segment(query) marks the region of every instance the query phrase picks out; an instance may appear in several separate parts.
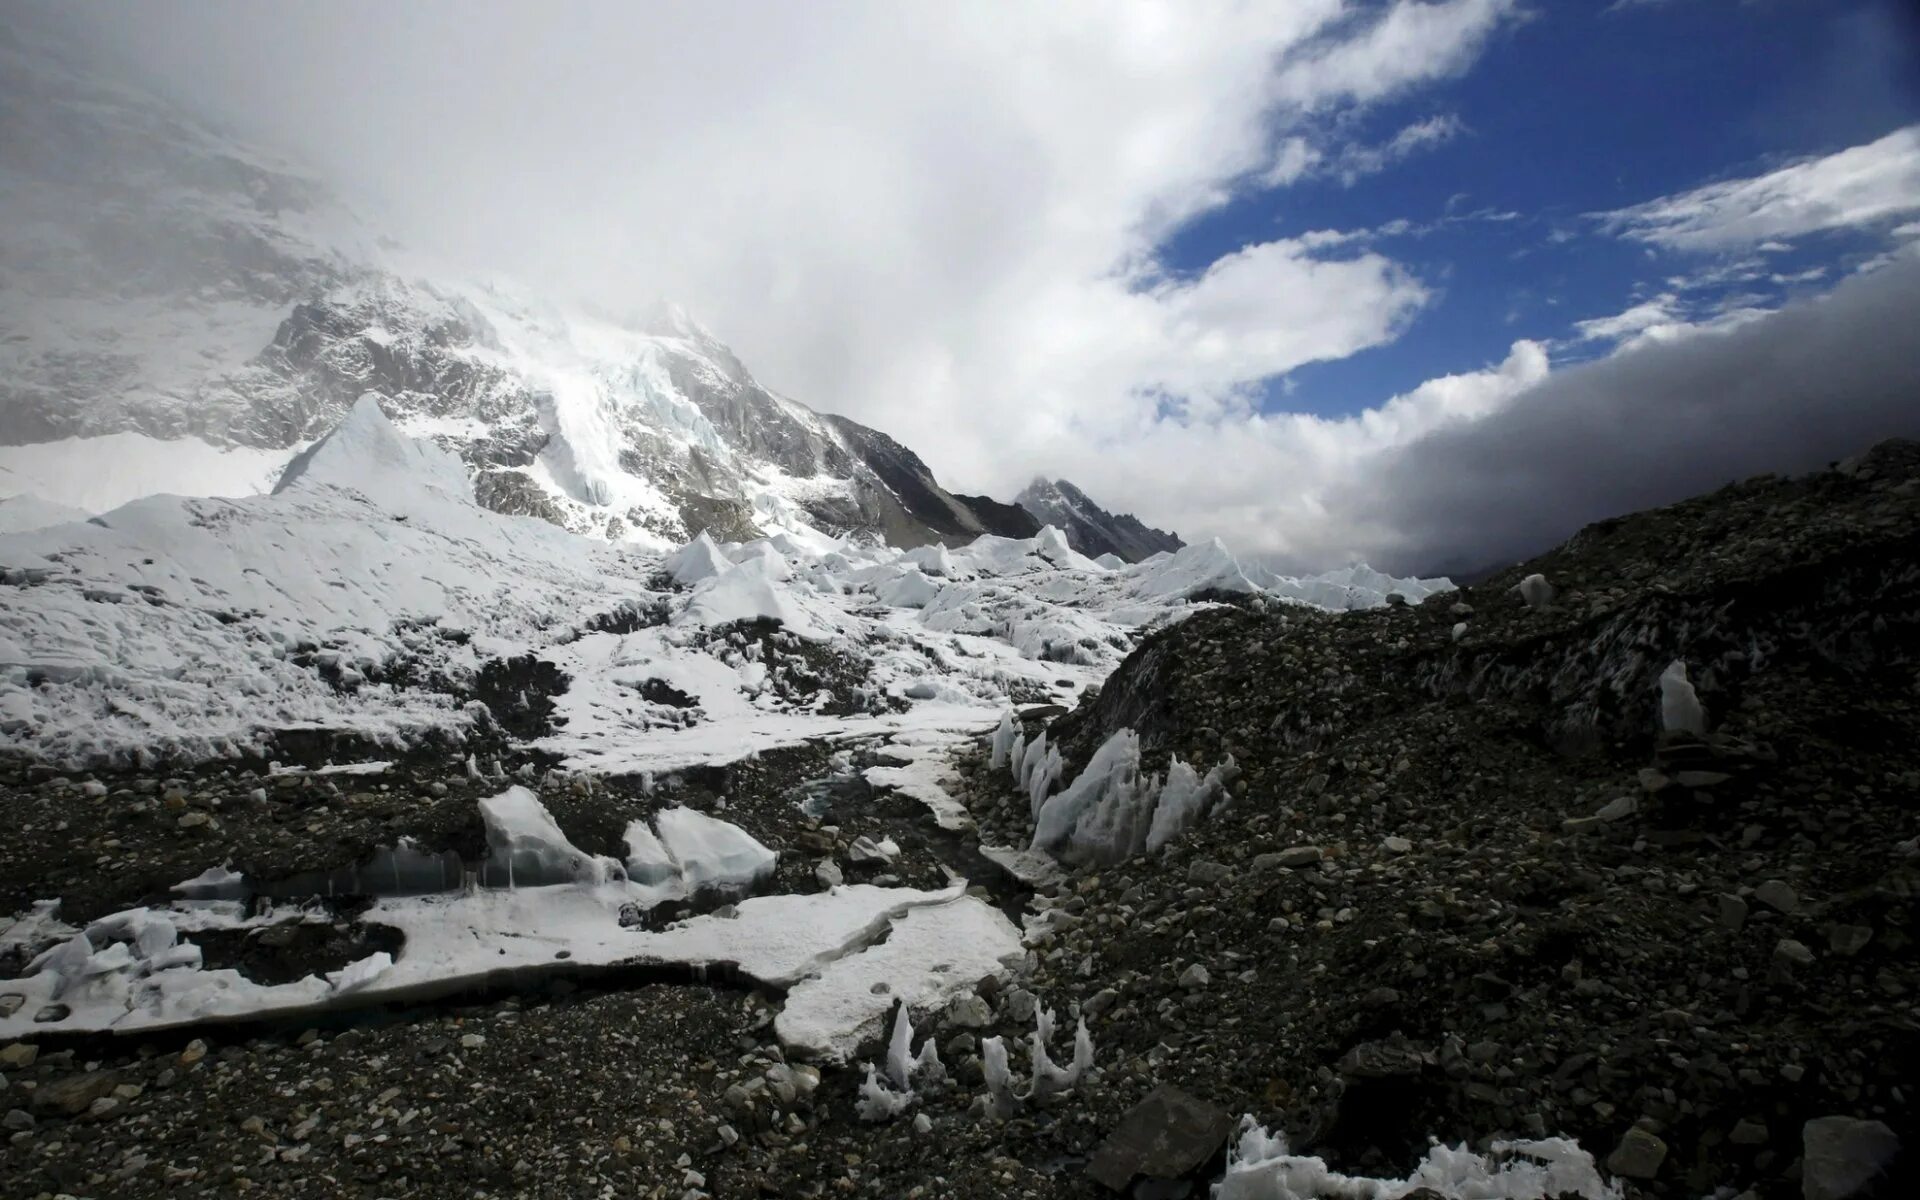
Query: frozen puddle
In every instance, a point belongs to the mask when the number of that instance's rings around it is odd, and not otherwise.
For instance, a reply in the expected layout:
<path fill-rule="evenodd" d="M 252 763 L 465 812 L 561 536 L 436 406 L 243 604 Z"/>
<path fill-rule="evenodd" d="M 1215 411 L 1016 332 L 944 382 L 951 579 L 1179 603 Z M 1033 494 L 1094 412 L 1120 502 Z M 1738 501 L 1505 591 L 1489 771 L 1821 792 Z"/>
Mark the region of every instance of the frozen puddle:
<path fill-rule="evenodd" d="M 652 965 L 720 972 L 788 995 L 792 1016 L 781 1038 L 797 1051 L 840 1061 L 877 1028 L 896 996 L 929 1007 L 1003 969 L 999 958 L 1020 952 L 1018 933 L 1000 912 L 964 893 L 964 881 L 938 891 L 851 884 L 820 893 L 760 896 L 656 930 L 641 929 L 640 912 L 707 887 L 745 887 L 769 873 L 777 856 L 734 825 L 689 809 L 669 809 L 628 829 L 628 861 L 586 854 L 570 843 L 531 791 L 512 788 L 481 803 L 490 855 L 451 890 L 382 896 L 355 919 L 357 929 L 389 931 L 403 939 L 398 955 L 383 951 L 289 982 L 263 985 L 233 968 L 210 968 L 193 937 L 337 921 L 325 904 L 248 903 L 239 876 L 217 867 L 179 886 L 184 898 L 167 906 L 126 910 L 77 929 L 60 922 L 53 904 L 43 904 L 0 931 L 0 947 L 33 954 L 25 978 L 0 982 L 0 1039 L 55 1033 L 152 1031 L 212 1022 L 275 1019 L 392 1002 L 418 1001 L 553 973 Z M 401 847 L 365 868 L 348 868 L 353 882 L 392 880 L 397 891 L 428 889 L 455 871 L 449 859 Z"/>

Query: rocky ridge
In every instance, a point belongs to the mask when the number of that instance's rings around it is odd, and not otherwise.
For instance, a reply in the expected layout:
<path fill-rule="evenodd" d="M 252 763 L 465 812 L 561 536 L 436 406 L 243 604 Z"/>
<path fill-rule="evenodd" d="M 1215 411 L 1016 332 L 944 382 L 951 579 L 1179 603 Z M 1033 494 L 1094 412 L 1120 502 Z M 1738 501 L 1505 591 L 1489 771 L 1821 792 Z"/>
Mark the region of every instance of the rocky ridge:
<path fill-rule="evenodd" d="M 1069 481 L 1038 477 L 1016 496 L 1015 503 L 1042 524 L 1050 524 L 1063 530 L 1075 550 L 1094 559 L 1110 554 L 1126 562 L 1138 562 L 1159 553 L 1180 551 L 1186 544 L 1176 534 L 1149 527 L 1130 514 L 1108 513 Z"/>
<path fill-rule="evenodd" d="M 1805 479 L 1754 479 L 1672 507 L 1592 525 L 1557 550 L 1459 592 L 1345 617 L 1253 606 L 1205 612 L 1142 643 L 1090 701 L 1050 723 L 1070 778 L 1101 741 L 1131 727 L 1152 753 L 1178 752 L 1201 769 L 1230 753 L 1243 769 L 1231 804 L 1160 856 L 1079 872 L 1035 902 L 1049 912 L 1030 988 L 1078 992 L 1111 1063 L 1095 1124 L 1109 1127 L 1154 1084 L 1171 1082 L 1231 1113 L 1248 1112 L 1344 1170 L 1401 1176 L 1429 1137 L 1472 1141 L 1566 1133 L 1596 1152 L 1633 1196 L 1826 1195 L 1817 1143 L 1828 1127 L 1908 1148 L 1896 1177 L 1843 1195 L 1907 1195 L 1919 1136 L 1910 1084 L 1920 1066 L 1920 962 L 1913 931 L 1920 793 L 1920 444 L 1891 443 Z M 1021 841 L 1030 803 L 982 760 L 975 764 L 973 805 L 987 840 Z M 1684 661 L 1709 719 L 1705 736 L 1662 730 L 1659 675 Z"/>

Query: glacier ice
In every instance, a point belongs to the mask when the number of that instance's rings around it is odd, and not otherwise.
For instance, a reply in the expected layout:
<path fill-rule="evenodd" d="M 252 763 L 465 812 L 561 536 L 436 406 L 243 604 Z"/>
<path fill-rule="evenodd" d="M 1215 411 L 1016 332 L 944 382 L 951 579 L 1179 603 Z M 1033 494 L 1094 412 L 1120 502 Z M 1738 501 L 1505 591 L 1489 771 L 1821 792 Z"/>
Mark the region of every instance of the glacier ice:
<path fill-rule="evenodd" d="M 910 1108 L 919 1099 L 913 1083 L 917 1075 L 926 1084 L 944 1083 L 948 1075 L 939 1057 L 934 1035 L 930 1031 L 917 1054 L 912 1051 L 913 1028 L 905 1001 L 897 1005 L 886 1052 L 881 1069 L 868 1063 L 864 1080 L 858 1091 L 856 1114 L 863 1121 L 875 1122 L 889 1120 Z"/>
<path fill-rule="evenodd" d="M 1001 719 L 992 736 L 990 746 L 990 767 L 996 771 L 1007 766 L 1014 742 L 1020 731 L 1017 716 L 1011 708 L 1002 713 Z"/>
<path fill-rule="evenodd" d="M 1706 713 L 1689 678 L 1686 663 L 1676 659 L 1663 672 L 1659 679 L 1661 724 L 1666 732 L 1705 736 L 1707 729 Z"/>
<path fill-rule="evenodd" d="M 1093 1045 L 1083 1017 L 1077 1022 L 1071 1060 L 1063 1068 L 1052 1061 L 1048 1049 L 1053 1033 L 1055 1018 L 1051 1009 L 1036 1009 L 1036 1027 L 1030 1042 L 1031 1076 L 1028 1098 L 1037 1099 L 1073 1090 L 1092 1068 Z"/>
<path fill-rule="evenodd" d="M 665 809 L 654 818 L 661 842 L 678 866 L 688 888 L 695 891 L 711 888 L 743 890 L 772 874 L 779 856 L 738 826 L 687 807 Z"/>
<path fill-rule="evenodd" d="M 1535 573 L 1525 577 L 1514 587 L 1529 608 L 1542 610 L 1553 603 L 1556 593 L 1555 589 L 1543 574 Z"/>
<path fill-rule="evenodd" d="M 1132 730 L 1123 728 L 1101 743 L 1074 782 L 1036 807 L 1031 849 L 1106 864 L 1161 849 L 1216 807 L 1239 772 L 1230 755 L 1202 776 L 1174 755 L 1165 774 L 1142 774 L 1139 739 Z"/>
<path fill-rule="evenodd" d="M 588 855 L 570 842 L 532 790 L 517 785 L 478 802 L 489 852 L 480 869 L 480 882 L 491 887 L 536 887 L 567 883 L 595 883 L 624 878 L 624 867 L 609 857 Z"/>
<path fill-rule="evenodd" d="M 732 568 L 734 564 L 723 555 L 708 533 L 703 530 L 688 543 L 662 560 L 661 568 L 666 571 L 676 584 L 689 587 L 719 575 Z"/>
<path fill-rule="evenodd" d="M 1319 1200 L 1328 1196 L 1349 1200 L 1402 1200 L 1415 1194 L 1453 1200 L 1620 1200 L 1620 1185 L 1603 1181 L 1591 1155 L 1565 1138 L 1494 1142 L 1485 1156 L 1461 1147 L 1434 1146 L 1409 1176 L 1400 1180 L 1344 1175 L 1318 1157 L 1292 1154 L 1282 1134 L 1270 1133 L 1249 1117 L 1243 1119 L 1238 1138 L 1229 1145 L 1226 1172 L 1212 1190 L 1212 1200 Z"/>

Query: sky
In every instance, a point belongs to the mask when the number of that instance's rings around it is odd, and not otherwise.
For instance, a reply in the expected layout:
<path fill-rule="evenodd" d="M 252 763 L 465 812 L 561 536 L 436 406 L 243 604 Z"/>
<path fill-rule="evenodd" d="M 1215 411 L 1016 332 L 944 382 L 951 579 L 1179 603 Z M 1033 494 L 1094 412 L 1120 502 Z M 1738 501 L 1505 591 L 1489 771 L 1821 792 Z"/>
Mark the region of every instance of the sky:
<path fill-rule="evenodd" d="M 1293 0 L 1271 3 L 576 4 L 564 9 L 477 2 L 262 4 L 198 0 L 184 5 L 81 3 L 69 9 L 158 86 L 228 126 L 298 157 L 397 237 L 467 271 L 499 274 L 612 314 L 683 303 L 776 391 L 881 428 L 918 450 L 952 490 L 1009 496 L 1037 472 L 1071 479 L 1108 507 L 1290 567 L 1368 559 L 1387 569 L 1471 569 L 1523 557 L 1603 515 L 1676 498 L 1746 473 L 1814 467 L 1891 433 L 1920 434 L 1920 338 L 1906 332 L 1920 288 L 1920 26 L 1901 0 Z"/>

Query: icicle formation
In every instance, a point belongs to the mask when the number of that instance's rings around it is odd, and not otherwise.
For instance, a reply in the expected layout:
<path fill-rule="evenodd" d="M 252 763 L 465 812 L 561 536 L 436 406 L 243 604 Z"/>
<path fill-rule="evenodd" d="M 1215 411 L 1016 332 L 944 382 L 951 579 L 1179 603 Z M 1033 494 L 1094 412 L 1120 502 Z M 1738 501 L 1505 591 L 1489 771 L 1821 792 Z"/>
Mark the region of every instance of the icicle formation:
<path fill-rule="evenodd" d="M 1666 668 L 1659 680 L 1661 695 L 1661 717 L 1663 729 L 1670 733 L 1686 733 L 1702 737 L 1706 735 L 1706 714 L 1689 679 L 1686 664 L 1681 660 L 1675 660 Z"/>
<path fill-rule="evenodd" d="M 946 1081 L 947 1074 L 939 1056 L 934 1037 L 930 1033 L 916 1056 L 911 1052 L 912 1028 L 906 1004 L 898 1005 L 884 1064 L 884 1079 L 873 1064 L 867 1065 L 865 1078 L 859 1089 L 855 1112 L 862 1121 L 876 1122 L 890 1120 L 907 1110 L 919 1098 L 911 1083 L 917 1074 L 926 1083 L 937 1084 Z"/>
<path fill-rule="evenodd" d="M 1015 1091 L 1004 1040 L 998 1036 L 981 1040 L 983 1073 L 987 1089 L 984 1111 L 1000 1120 L 1010 1119 L 1023 1103 L 1044 1099 L 1074 1090 L 1093 1068 L 1093 1043 L 1083 1017 L 1076 1024 L 1072 1060 L 1064 1067 L 1053 1062 L 1048 1047 L 1053 1035 L 1055 1020 L 1052 1010 L 1036 1009 L 1036 1028 L 1029 1041 L 1031 1072 L 1028 1088 L 1024 1093 Z"/>
<path fill-rule="evenodd" d="M 1492 1143 L 1490 1155 L 1477 1155 L 1464 1147 L 1431 1146 L 1426 1158 L 1405 1181 L 1349 1176 L 1333 1171 L 1322 1158 L 1291 1154 L 1282 1135 L 1270 1134 L 1246 1116 L 1237 1143 L 1229 1145 L 1227 1171 L 1212 1193 L 1213 1200 L 1295 1200 L 1317 1196 L 1393 1197 L 1428 1193 L 1449 1200 L 1559 1200 L 1565 1196 L 1586 1200 L 1619 1200 L 1620 1186 L 1604 1182 L 1591 1156 L 1571 1140 L 1560 1138 Z"/>
<path fill-rule="evenodd" d="M 1098 748 L 1081 774 L 1063 791 L 1035 805 L 1032 848 L 1104 864 L 1115 863 L 1144 852 L 1157 852 L 1205 816 L 1226 795 L 1226 788 L 1239 773 L 1231 755 L 1203 776 L 1174 755 L 1165 776 L 1141 773 L 1139 739 L 1131 729 L 1121 729 Z"/>
<path fill-rule="evenodd" d="M 990 764 L 991 769 L 998 770 L 1007 766 L 1014 742 L 1020 734 L 1019 722 L 1015 713 L 1011 708 L 1004 712 L 999 725 L 992 736 L 990 744 L 991 749 Z"/>

